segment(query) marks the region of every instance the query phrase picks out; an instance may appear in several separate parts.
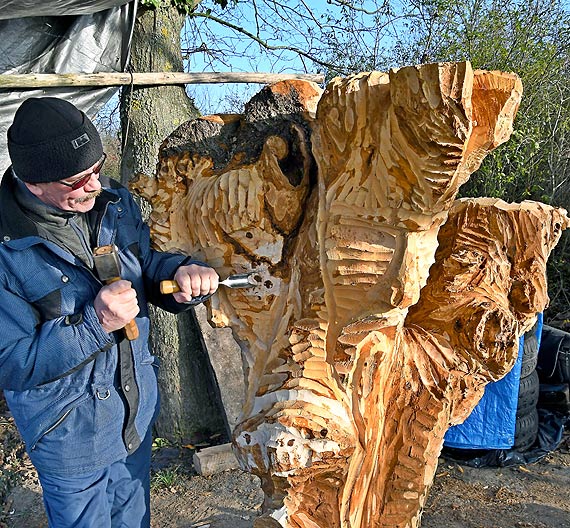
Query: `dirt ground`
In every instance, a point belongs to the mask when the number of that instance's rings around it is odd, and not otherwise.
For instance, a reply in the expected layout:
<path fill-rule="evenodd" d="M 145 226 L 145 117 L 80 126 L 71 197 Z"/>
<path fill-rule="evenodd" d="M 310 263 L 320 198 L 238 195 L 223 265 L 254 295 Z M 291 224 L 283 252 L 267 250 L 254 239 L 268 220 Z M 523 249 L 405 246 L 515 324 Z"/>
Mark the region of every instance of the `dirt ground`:
<path fill-rule="evenodd" d="M 535 464 L 502 468 L 472 468 L 441 458 L 436 476 L 422 520 L 422 528 L 570 528 L 570 434 L 566 433 L 560 448 Z M 153 528 L 249 528 L 260 513 L 263 496 L 256 477 L 238 470 L 226 471 L 210 477 L 198 476 L 192 467 L 192 448 L 163 445 L 156 449 L 153 457 L 152 502 Z M 0 410 L 0 528 L 47 528 L 42 506 L 41 493 L 35 472 L 23 449 L 9 413 Z"/>

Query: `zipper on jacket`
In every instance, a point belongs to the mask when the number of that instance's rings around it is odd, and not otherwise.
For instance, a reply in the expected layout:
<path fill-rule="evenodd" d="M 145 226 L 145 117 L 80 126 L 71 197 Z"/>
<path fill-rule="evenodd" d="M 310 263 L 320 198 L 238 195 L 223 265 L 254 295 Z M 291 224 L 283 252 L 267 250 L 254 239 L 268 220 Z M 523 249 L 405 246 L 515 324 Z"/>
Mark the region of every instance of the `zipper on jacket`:
<path fill-rule="evenodd" d="M 94 238 L 97 245 L 100 245 L 100 237 L 103 221 L 109 209 L 110 203 L 116 203 L 120 202 L 120 198 L 115 202 L 111 202 L 110 200 L 106 202 L 102 211 L 99 211 L 95 226 L 94 227 Z"/>
<path fill-rule="evenodd" d="M 45 436 L 51 432 L 59 426 L 69 415 L 72 411 L 74 409 L 69 409 L 51 426 L 39 437 L 31 448 L 33 451 L 36 447 L 38 442 Z"/>

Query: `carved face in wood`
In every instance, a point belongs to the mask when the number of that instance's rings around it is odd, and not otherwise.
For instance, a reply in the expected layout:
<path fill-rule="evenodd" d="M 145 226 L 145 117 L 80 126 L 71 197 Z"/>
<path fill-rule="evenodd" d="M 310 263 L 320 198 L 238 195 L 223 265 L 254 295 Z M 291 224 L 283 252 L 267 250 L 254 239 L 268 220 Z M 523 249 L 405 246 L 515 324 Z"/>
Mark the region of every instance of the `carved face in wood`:
<path fill-rule="evenodd" d="M 239 151 L 223 163 L 204 156 L 201 152 L 181 151 L 167 143 L 163 151 L 164 156 L 159 167 L 160 174 L 169 175 L 165 181 L 175 182 L 177 194 L 172 197 L 170 223 L 174 236 L 172 240 L 202 253 L 205 257 L 221 266 L 229 266 L 231 258 L 220 263 L 220 255 L 243 254 L 251 262 L 275 265 L 282 261 L 285 239 L 298 226 L 309 185 L 311 159 L 306 150 L 305 132 L 301 126 L 291 123 L 288 137 L 268 136 L 263 138 L 262 144 L 245 151 Z M 234 130 L 237 125 L 226 117 L 228 123 L 219 115 L 191 122 L 177 133 L 200 136 L 210 133 L 219 139 L 231 134 L 226 129 Z M 202 238 L 206 230 L 213 234 L 212 225 L 217 233 L 217 243 L 225 246 L 223 252 Z M 294 155 L 301 166 L 291 164 L 290 160 Z M 173 143 L 177 137 L 171 137 Z"/>

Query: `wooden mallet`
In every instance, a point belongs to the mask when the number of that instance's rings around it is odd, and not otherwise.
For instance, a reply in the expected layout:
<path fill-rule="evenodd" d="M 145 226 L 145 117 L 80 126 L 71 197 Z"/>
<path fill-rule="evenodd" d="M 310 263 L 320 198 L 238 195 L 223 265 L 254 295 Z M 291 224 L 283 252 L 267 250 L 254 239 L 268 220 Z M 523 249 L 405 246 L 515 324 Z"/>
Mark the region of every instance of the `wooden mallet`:
<path fill-rule="evenodd" d="M 95 269 L 100 280 L 106 284 L 110 284 L 121 279 L 121 267 L 116 247 L 112 245 L 98 246 L 93 251 Z M 139 338 L 139 331 L 135 320 L 132 320 L 124 326 L 124 330 L 126 338 L 131 341 Z"/>

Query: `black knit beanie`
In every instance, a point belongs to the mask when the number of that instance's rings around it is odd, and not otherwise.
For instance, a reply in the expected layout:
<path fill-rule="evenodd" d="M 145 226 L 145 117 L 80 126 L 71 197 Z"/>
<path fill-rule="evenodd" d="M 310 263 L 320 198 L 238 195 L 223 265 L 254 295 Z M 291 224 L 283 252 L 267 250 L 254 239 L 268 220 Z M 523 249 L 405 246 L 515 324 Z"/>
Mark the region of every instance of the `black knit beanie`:
<path fill-rule="evenodd" d="M 29 183 L 51 182 L 61 180 L 82 172 L 94 165 L 103 156 L 103 148 L 99 134 L 87 116 L 72 104 L 64 100 L 51 97 L 26 99 L 17 110 L 12 124 L 8 130 L 8 148 L 14 172 L 22 180 Z"/>

